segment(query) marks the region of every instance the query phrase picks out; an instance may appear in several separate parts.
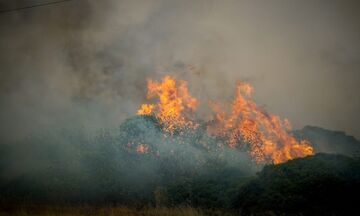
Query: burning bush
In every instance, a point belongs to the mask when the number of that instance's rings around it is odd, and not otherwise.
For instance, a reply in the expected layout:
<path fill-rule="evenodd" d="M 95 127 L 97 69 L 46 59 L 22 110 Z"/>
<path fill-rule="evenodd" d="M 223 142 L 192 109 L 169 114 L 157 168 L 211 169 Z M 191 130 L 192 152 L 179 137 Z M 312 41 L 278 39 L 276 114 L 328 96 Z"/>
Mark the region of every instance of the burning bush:
<path fill-rule="evenodd" d="M 258 107 L 254 101 L 250 97 L 253 90 L 252 86 L 239 80 L 235 98 L 231 104 L 230 112 L 224 111 L 218 103 L 212 103 L 212 107 L 214 114 L 211 121 L 206 124 L 206 129 L 207 135 L 214 137 L 219 141 L 217 145 L 222 147 L 226 145 L 232 148 L 246 148 L 256 163 L 269 163 L 267 162 L 280 163 L 298 157 L 302 157 L 313 154 L 313 149 L 309 142 L 304 140 L 298 141 L 286 131 L 291 128 L 288 120 L 282 120 L 277 116 L 270 113 Z M 193 119 L 198 104 L 198 100 L 189 94 L 186 82 L 181 79 L 178 83 L 173 76 L 165 76 L 160 83 L 149 79 L 148 82 L 148 98 L 158 97 L 157 103 L 151 104 L 142 104 L 138 112 L 139 115 L 154 115 L 159 121 L 162 126 L 162 130 L 165 138 L 179 131 L 185 130 L 194 130 L 201 125 Z M 210 143 L 203 143 L 207 148 Z"/>
<path fill-rule="evenodd" d="M 250 97 L 252 86 L 239 81 L 236 97 L 228 111 L 222 110 L 220 104 L 212 104 L 213 116 L 208 121 L 196 119 L 197 99 L 190 95 L 184 81 L 177 82 L 173 77 L 167 76 L 160 82 L 148 80 L 149 98 L 154 99 L 154 103 L 143 104 L 137 115 L 127 119 L 114 131 L 104 129 L 93 137 L 81 132 L 68 130 L 28 138 L 19 143 L 0 146 L 0 200 L 13 201 L 25 201 L 47 203 L 87 203 L 106 204 L 113 203 L 139 207 L 147 205 L 167 206 L 190 205 L 194 207 L 243 210 L 245 212 L 275 210 L 280 212 L 287 211 L 299 211 L 302 202 L 312 196 L 319 198 L 322 194 L 331 197 L 327 190 L 333 188 L 343 197 L 353 189 L 358 189 L 359 169 L 358 161 L 344 157 L 309 155 L 313 155 L 313 149 L 309 142 L 297 140 L 287 132 L 289 123 L 259 108 Z M 25 171 L 8 174 L 9 167 L 22 167 L 26 167 Z M 277 202 L 284 203 L 278 208 L 269 208 Z M 264 165 L 269 163 L 258 176 L 254 176 Z M 325 189 L 317 190 L 316 185 L 326 185 Z M 19 155 L 26 155 L 21 162 L 18 161 Z M 345 193 L 339 193 L 340 189 L 346 189 Z M 350 186 L 342 187 L 343 183 Z M 325 207 L 318 203 L 319 208 Z M 337 163 L 343 165 L 338 168 Z M 336 197 L 332 197 L 332 204 Z M 327 185 L 322 182 L 332 183 Z"/>

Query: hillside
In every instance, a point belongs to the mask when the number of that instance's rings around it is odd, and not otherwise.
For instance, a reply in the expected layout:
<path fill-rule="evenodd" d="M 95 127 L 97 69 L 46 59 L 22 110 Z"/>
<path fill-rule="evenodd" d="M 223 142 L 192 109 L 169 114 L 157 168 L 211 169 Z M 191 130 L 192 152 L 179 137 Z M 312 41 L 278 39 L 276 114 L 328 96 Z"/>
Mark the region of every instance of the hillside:
<path fill-rule="evenodd" d="M 340 131 L 335 131 L 324 129 L 320 127 L 307 126 L 302 129 L 294 131 L 293 134 L 299 139 L 304 139 L 309 140 L 314 148 L 315 152 L 332 153 L 342 154 L 350 156 L 360 156 L 360 141 L 355 138 L 355 137 L 348 135 L 344 132 Z"/>
<path fill-rule="evenodd" d="M 342 155 L 321 154 L 295 159 L 276 165 L 267 165 L 257 164 L 250 158 L 245 149 L 238 149 L 217 146 L 220 138 L 208 136 L 201 124 L 195 129 L 189 130 L 185 128 L 175 131 L 168 139 L 161 129 L 162 125 L 152 116 L 136 116 L 126 120 L 114 131 L 104 130 L 92 137 L 83 132 L 64 130 L 27 138 L 19 142 L 0 145 L 0 201 L 8 206 L 12 203 L 73 204 L 109 204 L 124 205 L 136 207 L 155 206 L 175 207 L 184 205 L 211 210 L 218 209 L 225 211 L 246 213 L 271 211 L 276 212 L 327 212 L 339 214 L 356 207 L 353 197 L 359 193 L 360 164 L 358 159 Z M 334 152 L 338 150 L 333 146 L 339 142 L 348 147 L 346 140 L 354 141 L 340 133 L 324 133 L 320 130 L 303 129 L 304 133 L 311 131 L 314 138 L 321 135 L 329 140 Z M 321 151 L 320 144 L 314 141 L 315 150 Z M 335 143 L 330 141 L 332 136 L 338 137 Z M 22 160 L 16 160 L 21 156 Z M 356 147 L 356 142 L 352 143 Z"/>
<path fill-rule="evenodd" d="M 200 127 L 195 130 L 181 130 L 172 135 L 172 139 L 164 139 L 164 135 L 160 129 L 161 125 L 151 116 L 136 116 L 123 122 L 116 131 L 100 131 L 96 136 L 92 137 L 80 131 L 63 130 L 29 138 L 18 142 L 0 145 L 0 200 L 11 201 L 58 203 L 120 203 L 129 205 L 140 206 L 149 204 L 154 205 L 160 202 L 155 198 L 154 193 L 165 188 L 175 186 L 188 181 L 201 181 L 202 178 L 216 181 L 223 176 L 233 179 L 252 175 L 258 168 L 254 167 L 248 155 L 235 149 L 225 148 L 220 151 L 213 139 L 205 134 Z M 184 201 L 174 197 L 174 203 L 180 203 Z M 18 160 L 19 156 L 23 160 Z"/>
<path fill-rule="evenodd" d="M 348 215 L 359 210 L 358 203 L 359 202 L 358 195 L 360 192 L 360 160 L 340 155 L 316 154 L 318 155 L 295 159 L 279 165 L 270 165 L 266 166 L 259 172 L 255 178 L 249 181 L 241 187 L 233 203 L 235 208 L 239 209 L 244 213 L 266 212 L 271 211 L 279 213 L 292 213 L 310 215 Z"/>

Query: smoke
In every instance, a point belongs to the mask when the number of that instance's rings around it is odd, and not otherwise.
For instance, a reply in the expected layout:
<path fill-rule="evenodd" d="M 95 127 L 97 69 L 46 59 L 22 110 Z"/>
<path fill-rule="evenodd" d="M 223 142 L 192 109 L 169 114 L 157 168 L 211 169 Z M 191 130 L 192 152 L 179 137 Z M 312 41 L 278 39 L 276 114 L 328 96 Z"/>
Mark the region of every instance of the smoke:
<path fill-rule="evenodd" d="M 141 0 L 132 1 L 114 0 L 72 0 L 62 3 L 8 13 L 0 13 L 0 185 L 3 198 L 10 194 L 20 197 L 31 193 L 48 196 L 66 200 L 104 200 L 109 199 L 131 201 L 129 194 L 152 194 L 160 186 L 169 185 L 182 177 L 214 175 L 218 179 L 238 178 L 254 174 L 260 167 L 254 166 L 246 153 L 232 149 L 209 152 L 196 143 L 216 143 L 203 132 L 164 141 L 163 136 L 154 125 L 136 117 L 123 121 L 135 115 L 141 103 L 145 102 L 147 77 L 156 80 L 166 74 L 187 81 L 190 93 L 200 100 L 199 111 L 201 117 L 207 117 L 208 100 L 222 101 L 232 99 L 237 79 L 245 80 L 254 86 L 254 100 L 268 110 L 290 120 L 296 128 L 309 124 L 337 130 L 343 130 L 360 138 L 359 108 L 360 26 L 359 7 L 357 1 L 273 1 L 199 0 L 195 1 Z M 0 0 L 0 9 L 14 8 L 37 4 L 43 0 Z M 146 139 L 147 151 L 144 155 L 136 152 L 136 146 Z M 143 134 L 132 134 L 134 127 Z M 99 132 L 103 127 L 105 132 Z"/>
<path fill-rule="evenodd" d="M 209 99 L 226 100 L 233 95 L 236 79 L 243 79 L 253 84 L 255 89 L 255 100 L 272 112 L 288 118 L 296 128 L 309 124 L 345 131 L 360 137 L 359 114 L 360 102 L 358 94 L 360 77 L 358 71 L 360 67 L 359 51 L 360 41 L 358 6 L 357 1 L 300 1 L 156 1 L 74 0 L 68 2 L 9 13 L 0 13 L 0 130 L 2 140 L 14 140 L 52 127 L 69 128 L 84 127 L 91 130 L 106 127 L 113 127 L 134 114 L 145 97 L 146 78 L 156 78 L 165 74 L 172 74 L 188 81 L 191 93 L 201 99 L 201 103 L 206 104 Z M 2 9 L 31 5 L 40 1 L 11 1 L 1 0 L 0 5 Z"/>

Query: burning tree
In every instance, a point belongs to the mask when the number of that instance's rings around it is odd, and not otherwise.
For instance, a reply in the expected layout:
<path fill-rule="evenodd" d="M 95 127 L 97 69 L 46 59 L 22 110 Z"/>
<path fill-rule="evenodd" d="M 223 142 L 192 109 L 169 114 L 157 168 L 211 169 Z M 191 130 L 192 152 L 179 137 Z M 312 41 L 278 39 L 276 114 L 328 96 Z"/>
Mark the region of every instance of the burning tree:
<path fill-rule="evenodd" d="M 225 111 L 219 103 L 211 103 L 211 108 L 213 112 L 212 120 L 206 123 L 206 133 L 220 141 L 218 146 L 227 146 L 231 148 L 237 148 L 246 149 L 253 158 L 256 163 L 269 163 L 267 162 L 280 163 L 298 157 L 302 157 L 313 154 L 313 149 L 310 143 L 304 140 L 298 141 L 286 131 L 290 129 L 290 122 L 281 118 L 258 107 L 256 103 L 250 98 L 254 88 L 248 83 L 239 81 L 237 85 L 236 94 L 234 99 L 231 104 L 229 112 Z M 154 97 L 158 99 L 157 103 L 151 104 L 143 103 L 138 111 L 138 115 L 154 115 L 160 123 L 165 137 L 180 131 L 187 130 L 195 130 L 200 124 L 192 118 L 194 113 L 198 105 L 198 100 L 189 94 L 186 82 L 182 80 L 178 81 L 173 77 L 165 75 L 159 83 L 150 79 L 147 82 L 148 93 L 147 94 L 148 100 Z M 201 143 L 208 148 L 208 143 Z"/>

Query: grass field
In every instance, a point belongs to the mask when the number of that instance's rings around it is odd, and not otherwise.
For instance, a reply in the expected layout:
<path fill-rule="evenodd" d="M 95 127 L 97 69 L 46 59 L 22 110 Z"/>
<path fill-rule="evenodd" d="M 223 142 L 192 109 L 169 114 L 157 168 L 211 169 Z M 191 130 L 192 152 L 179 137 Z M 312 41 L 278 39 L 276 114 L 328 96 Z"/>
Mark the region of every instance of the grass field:
<path fill-rule="evenodd" d="M 160 208 L 147 208 L 139 209 L 131 208 L 123 206 L 107 207 L 74 206 L 47 206 L 23 205 L 25 206 L 18 207 L 4 208 L 0 209 L 0 216 L 61 216 L 126 216 L 134 216 L 138 215 L 145 216 L 192 216 L 215 215 L 232 215 L 231 213 L 227 213 L 214 211 L 203 211 L 203 210 L 190 207 Z"/>

